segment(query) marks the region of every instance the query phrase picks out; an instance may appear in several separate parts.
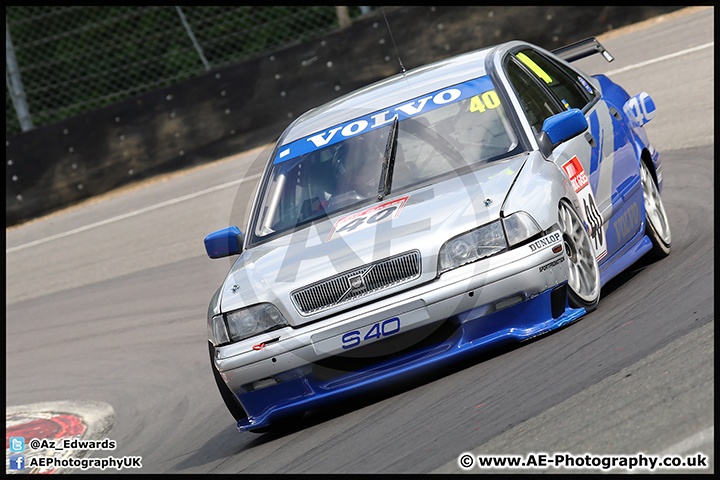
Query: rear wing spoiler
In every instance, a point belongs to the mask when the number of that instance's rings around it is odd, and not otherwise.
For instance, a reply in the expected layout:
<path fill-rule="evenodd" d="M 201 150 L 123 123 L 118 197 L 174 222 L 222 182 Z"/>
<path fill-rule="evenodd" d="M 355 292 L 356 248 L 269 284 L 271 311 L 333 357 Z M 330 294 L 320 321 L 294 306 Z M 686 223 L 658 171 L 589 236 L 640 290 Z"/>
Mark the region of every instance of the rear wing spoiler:
<path fill-rule="evenodd" d="M 571 62 L 594 54 L 599 53 L 609 62 L 613 62 L 614 58 L 594 37 L 590 37 L 557 49 L 552 51 L 552 53 L 565 60 Z"/>

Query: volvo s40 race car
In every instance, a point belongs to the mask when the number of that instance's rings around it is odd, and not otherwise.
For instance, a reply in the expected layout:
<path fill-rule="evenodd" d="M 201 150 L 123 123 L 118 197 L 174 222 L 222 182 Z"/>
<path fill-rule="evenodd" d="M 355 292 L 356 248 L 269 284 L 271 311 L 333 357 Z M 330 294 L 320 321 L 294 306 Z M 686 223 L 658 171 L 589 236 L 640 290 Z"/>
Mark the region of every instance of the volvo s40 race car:
<path fill-rule="evenodd" d="M 647 253 L 661 258 L 670 252 L 671 235 L 660 195 L 663 176 L 658 152 L 651 146 L 642 126 L 656 114 L 652 98 L 644 92 L 632 97 L 604 75 L 588 76 L 567 62 L 595 53 L 612 56 L 593 38 L 551 52 L 520 40 L 468 53 L 387 78 L 303 114 L 286 129 L 274 148 L 257 190 L 246 231 L 230 226 L 204 239 L 210 258 L 240 254 L 211 301 L 207 318 L 211 364 L 220 392 L 241 431 L 261 431 L 310 410 L 505 341 L 523 341 L 571 322 L 597 307 L 602 285 Z"/>

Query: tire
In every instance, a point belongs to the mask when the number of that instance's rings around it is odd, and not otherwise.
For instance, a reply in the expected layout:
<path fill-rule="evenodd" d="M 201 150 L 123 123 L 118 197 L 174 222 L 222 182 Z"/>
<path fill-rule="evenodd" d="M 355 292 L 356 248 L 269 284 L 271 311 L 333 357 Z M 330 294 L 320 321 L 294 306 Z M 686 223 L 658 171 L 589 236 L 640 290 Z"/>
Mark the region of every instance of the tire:
<path fill-rule="evenodd" d="M 572 308 L 584 308 L 588 313 L 596 309 L 599 301 L 601 288 L 599 270 L 591 240 L 583 222 L 574 208 L 567 201 L 561 201 L 558 211 L 558 222 L 563 238 L 565 251 L 568 257 L 568 302 Z"/>
<path fill-rule="evenodd" d="M 645 210 L 645 233 L 651 240 L 653 247 L 648 254 L 651 258 L 658 259 L 663 258 L 669 255 L 671 244 L 671 236 L 669 224 L 661 198 L 653 177 L 649 169 L 645 163 L 641 162 L 640 170 Z"/>
<path fill-rule="evenodd" d="M 235 420 L 237 422 L 247 417 L 246 413 L 232 392 L 227 386 L 214 365 L 213 359 L 214 355 L 214 346 L 209 342 L 208 342 L 210 354 L 211 367 L 215 381 L 224 402 L 227 408 Z"/>

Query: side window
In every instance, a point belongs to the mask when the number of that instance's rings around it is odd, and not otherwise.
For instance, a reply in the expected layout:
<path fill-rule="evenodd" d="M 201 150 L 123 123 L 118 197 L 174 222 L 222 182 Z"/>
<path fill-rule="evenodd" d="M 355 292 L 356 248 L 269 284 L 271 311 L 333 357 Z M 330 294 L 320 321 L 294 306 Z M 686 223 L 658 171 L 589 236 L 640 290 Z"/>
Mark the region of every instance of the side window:
<path fill-rule="evenodd" d="M 579 89 L 586 98 L 586 102 L 590 102 L 600 96 L 600 92 L 595 90 L 595 88 L 581 75 L 565 65 L 561 63 L 554 62 L 552 63 L 562 70 L 569 78 L 574 79 L 573 81 L 575 88 Z"/>
<path fill-rule="evenodd" d="M 578 82 L 577 75 L 573 76 L 568 75 L 567 70 L 550 61 L 538 53 L 529 49 L 516 53 L 516 58 L 524 64 L 543 82 L 544 82 L 553 93 L 567 109 L 574 108 L 582 109 L 590 100 L 587 90 Z"/>
<path fill-rule="evenodd" d="M 516 91 L 530 124 L 533 128 L 536 135 L 540 133 L 543 123 L 545 119 L 560 112 L 551 98 L 520 66 L 511 59 L 507 64 L 507 71 L 509 79 Z"/>

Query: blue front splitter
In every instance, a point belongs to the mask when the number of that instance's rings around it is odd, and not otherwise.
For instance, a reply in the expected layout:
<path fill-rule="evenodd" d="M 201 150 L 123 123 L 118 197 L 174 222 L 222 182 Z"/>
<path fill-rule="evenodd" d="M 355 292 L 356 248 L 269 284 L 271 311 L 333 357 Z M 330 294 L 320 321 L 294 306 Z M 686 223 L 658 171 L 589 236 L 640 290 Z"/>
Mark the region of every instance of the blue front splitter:
<path fill-rule="evenodd" d="M 262 389 L 238 395 L 238 399 L 248 414 L 247 418 L 240 420 L 237 425 L 239 431 L 250 431 L 262 428 L 284 417 L 307 411 L 349 397 L 354 397 L 403 377 L 417 376 L 428 370 L 453 362 L 482 350 L 510 341 L 523 341 L 558 328 L 576 320 L 586 313 L 585 309 L 572 309 L 565 300 L 565 312 L 553 319 L 550 300 L 551 290 L 547 290 L 535 297 L 513 306 L 491 314 L 482 316 L 482 309 L 474 309 L 455 316 L 458 322 L 457 332 L 440 343 L 422 348 L 407 354 L 384 361 L 363 369 L 347 373 L 328 380 L 320 381 L 311 373 Z"/>

